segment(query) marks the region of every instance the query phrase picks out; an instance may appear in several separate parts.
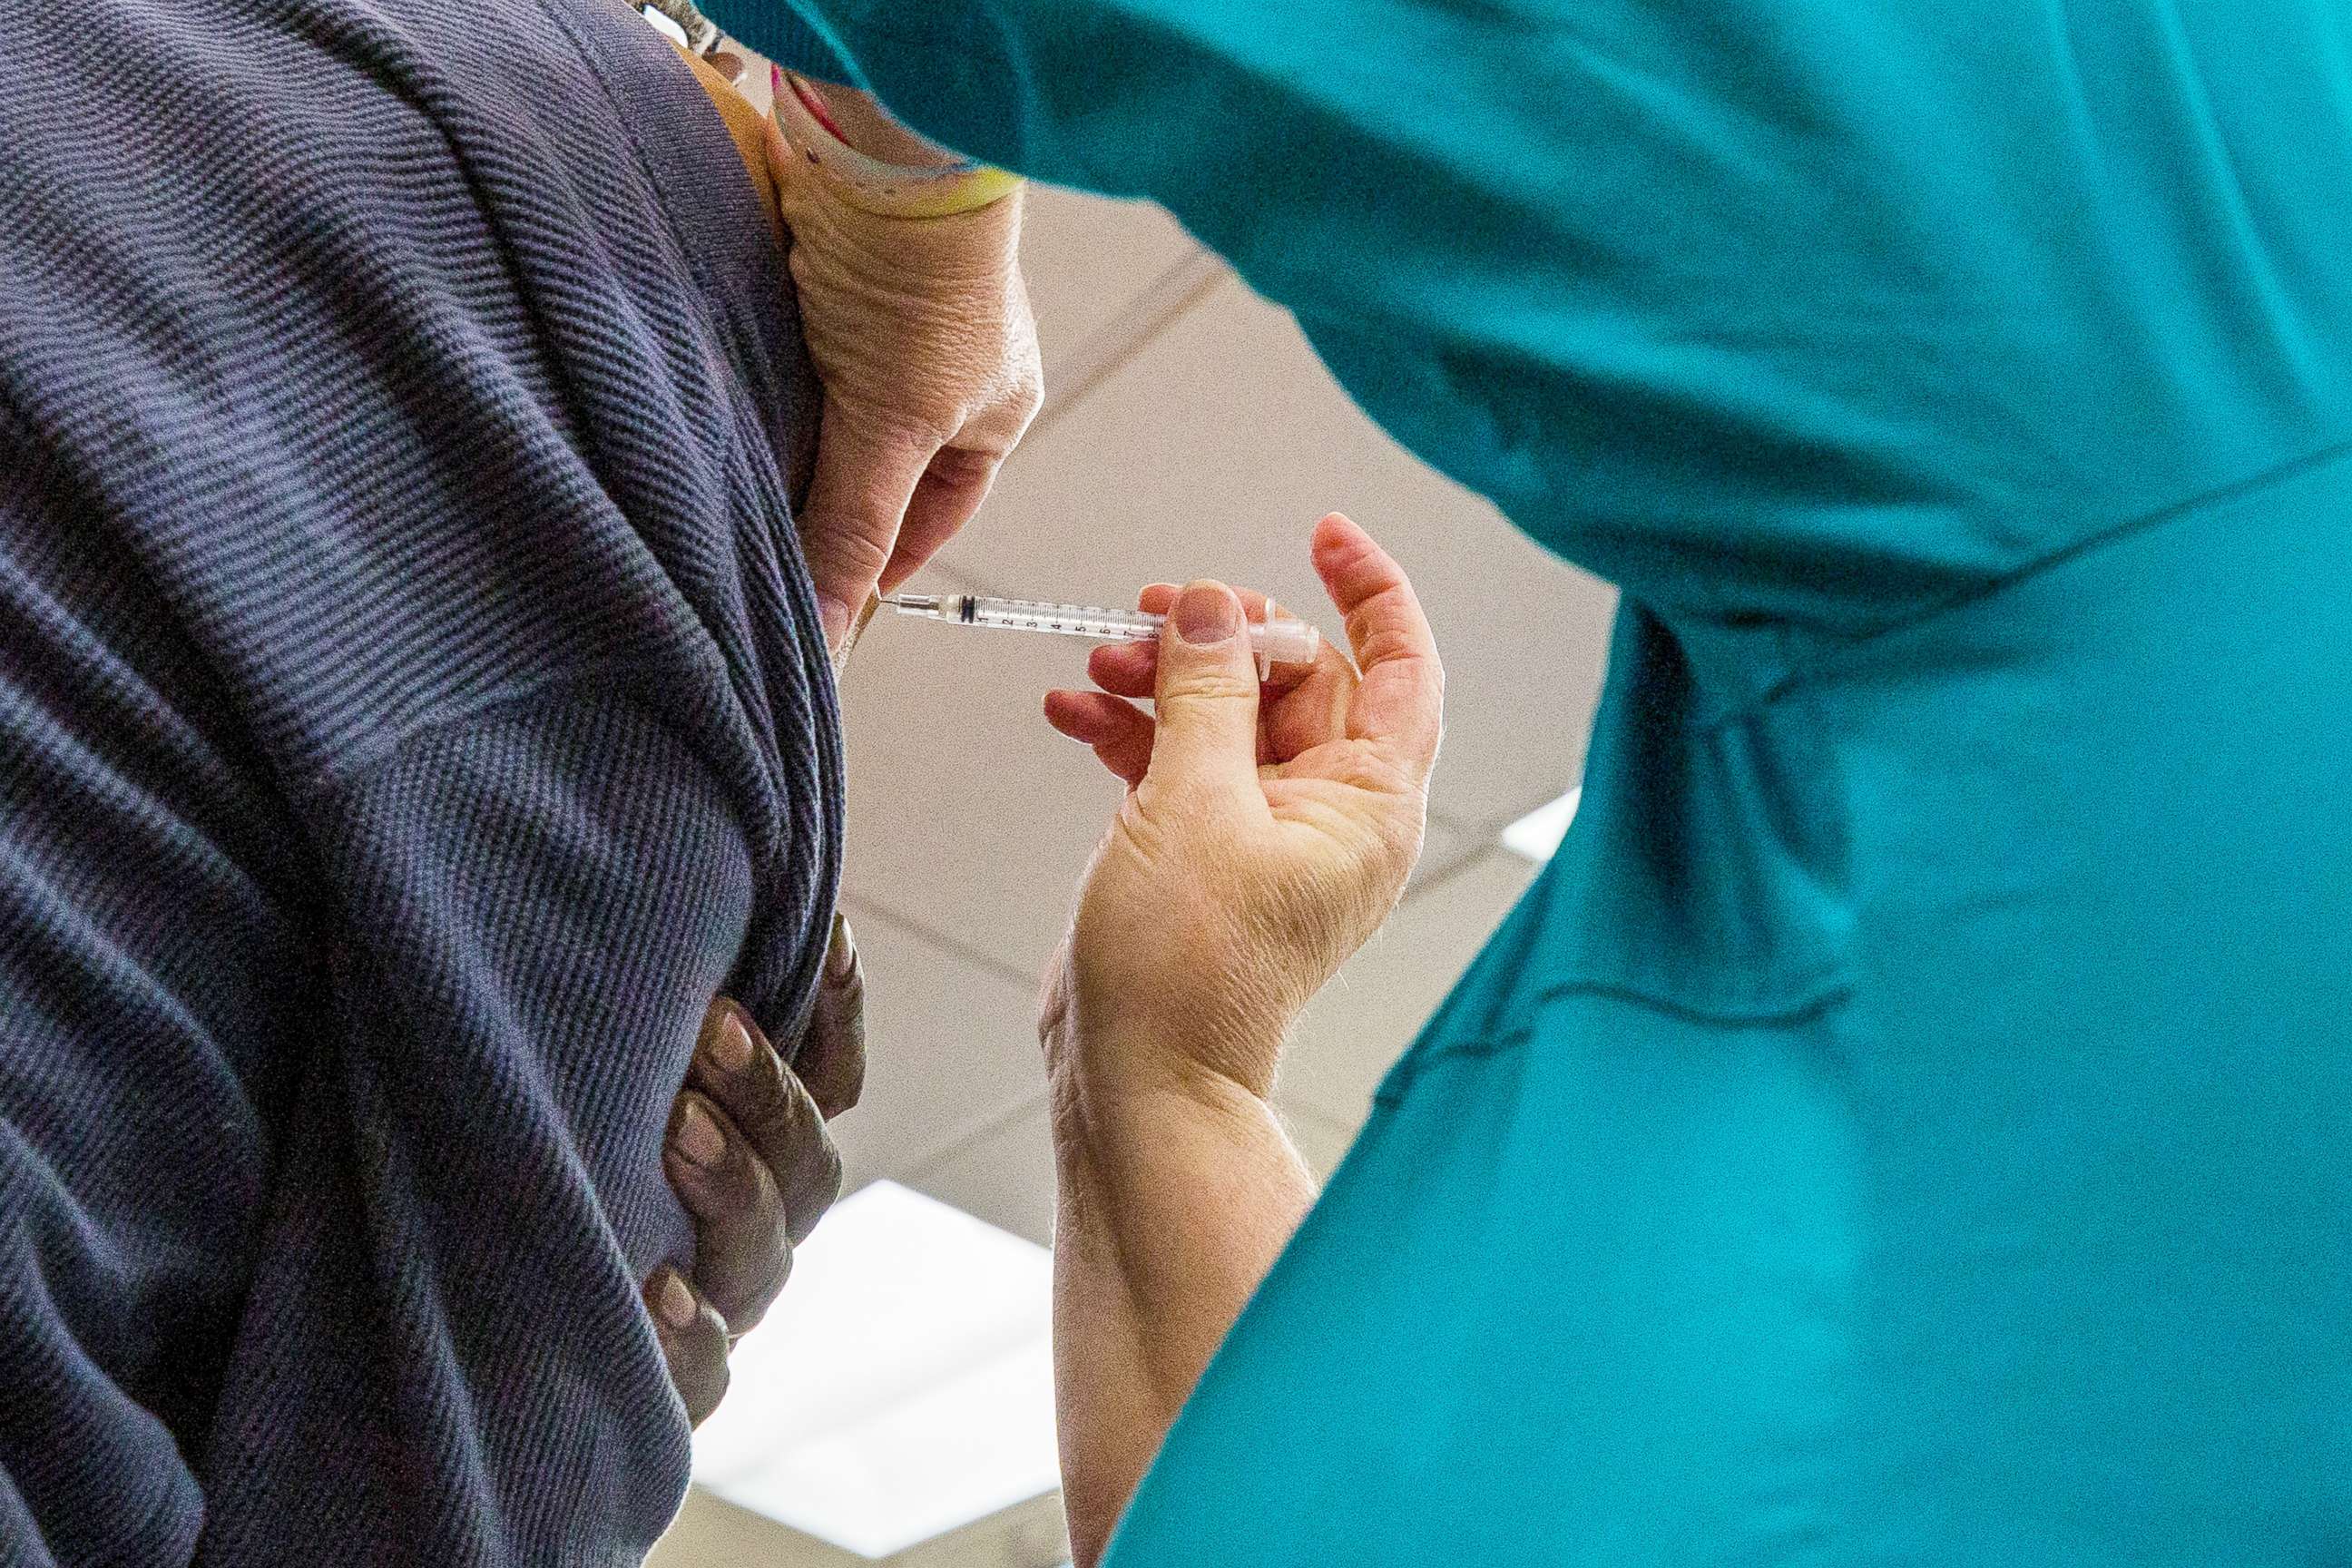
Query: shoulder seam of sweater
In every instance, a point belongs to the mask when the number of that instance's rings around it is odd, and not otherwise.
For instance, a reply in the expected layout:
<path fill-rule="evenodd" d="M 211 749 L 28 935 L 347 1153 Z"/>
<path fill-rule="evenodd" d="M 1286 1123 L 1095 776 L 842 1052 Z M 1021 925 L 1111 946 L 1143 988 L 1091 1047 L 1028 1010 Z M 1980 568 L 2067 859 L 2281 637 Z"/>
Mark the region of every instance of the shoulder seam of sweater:
<path fill-rule="evenodd" d="M 565 689 L 597 683 L 604 694 L 642 705 L 644 680 L 667 671 L 722 679 L 733 699 L 733 685 L 716 648 L 696 638 L 665 650 L 634 652 L 577 662 L 499 687 L 391 733 L 379 744 L 337 759 L 303 779 L 289 781 L 286 794 L 295 807 L 357 788 L 374 775 L 398 764 L 421 743 L 496 719 L 513 708 L 538 701 Z M 648 705 L 647 713 L 666 729 L 674 728 L 667 715 Z"/>

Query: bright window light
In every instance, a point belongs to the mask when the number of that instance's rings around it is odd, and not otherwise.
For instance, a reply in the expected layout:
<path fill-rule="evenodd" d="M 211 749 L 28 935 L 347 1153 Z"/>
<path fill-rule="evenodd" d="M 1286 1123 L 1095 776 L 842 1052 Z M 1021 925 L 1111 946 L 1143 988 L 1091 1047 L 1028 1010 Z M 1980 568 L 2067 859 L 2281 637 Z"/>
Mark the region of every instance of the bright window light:
<path fill-rule="evenodd" d="M 1506 847 L 1539 865 L 1545 863 L 1554 854 L 1569 828 L 1580 800 L 1581 789 L 1580 785 L 1509 825 L 1502 831 L 1501 841 Z"/>
<path fill-rule="evenodd" d="M 677 46 L 682 48 L 690 48 L 690 42 L 685 28 L 673 18 L 649 5 L 642 7 L 640 14 L 656 30 L 670 37 Z"/>
<path fill-rule="evenodd" d="M 761 1324 L 733 1353 L 730 1394 L 695 1436 L 695 1479 L 724 1500 L 869 1558 L 882 1558 L 1053 1489 L 1059 1484 L 1052 1389 L 1049 1253 L 956 1209 L 885 1180 L 841 1201 L 797 1253 L 789 1285 Z"/>

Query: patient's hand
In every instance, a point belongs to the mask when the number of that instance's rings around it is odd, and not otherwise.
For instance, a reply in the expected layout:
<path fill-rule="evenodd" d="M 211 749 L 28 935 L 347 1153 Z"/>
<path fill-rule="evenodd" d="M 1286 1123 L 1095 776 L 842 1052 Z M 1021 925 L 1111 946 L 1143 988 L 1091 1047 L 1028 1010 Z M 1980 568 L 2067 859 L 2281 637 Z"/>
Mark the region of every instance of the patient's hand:
<path fill-rule="evenodd" d="M 933 217 L 883 216 L 852 205 L 793 154 L 772 122 L 766 142 L 790 245 L 789 259 L 808 348 L 826 395 L 814 475 L 801 521 L 802 539 L 829 640 L 838 649 L 854 615 L 877 587 L 887 593 L 911 575 L 971 519 L 1040 406 L 1044 390 L 1035 329 L 1017 257 L 1024 195 L 1018 189 L 976 210 Z M 842 113 L 859 109 L 874 154 L 904 157 L 903 144 L 876 141 L 887 119 L 842 89 L 827 89 Z"/>
<path fill-rule="evenodd" d="M 1018 189 L 979 209 L 940 217 L 883 216 L 849 205 L 793 155 L 773 122 L 761 116 L 709 61 L 680 49 L 740 153 L 761 206 L 779 214 L 806 343 L 825 394 L 814 475 L 799 525 L 829 645 L 838 661 L 871 595 L 900 584 L 969 521 L 1041 405 L 1044 386 L 1035 330 L 1017 254 L 1024 197 Z M 829 89 L 829 106 L 864 152 L 884 158 L 919 158 L 928 146 L 862 94 Z"/>
<path fill-rule="evenodd" d="M 740 1006 L 721 996 L 707 1014 L 686 1083 L 673 1108 L 665 1155 L 665 1173 L 697 1225 L 697 1258 L 690 1280 L 664 1265 L 646 1283 L 645 1295 L 674 1384 L 697 1426 L 717 1406 L 728 1383 L 727 1355 L 731 1341 L 752 1327 L 785 1284 L 794 1246 L 805 1237 L 838 1193 L 842 1163 L 824 1123 L 857 1101 L 865 1068 L 862 970 L 846 921 L 836 916 L 815 1008 L 789 1068 Z"/>

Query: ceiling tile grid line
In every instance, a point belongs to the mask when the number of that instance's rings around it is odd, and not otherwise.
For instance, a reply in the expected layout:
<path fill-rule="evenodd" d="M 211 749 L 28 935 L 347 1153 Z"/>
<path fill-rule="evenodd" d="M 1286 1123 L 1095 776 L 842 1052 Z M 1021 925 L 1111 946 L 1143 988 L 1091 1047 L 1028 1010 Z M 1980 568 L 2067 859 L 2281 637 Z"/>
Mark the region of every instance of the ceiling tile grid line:
<path fill-rule="evenodd" d="M 868 922 L 883 922 L 898 928 L 902 932 L 1015 985 L 1034 991 L 1042 983 L 1042 974 L 1029 973 L 987 952 L 966 943 L 917 918 L 867 897 L 845 891 L 838 902 L 850 915 L 853 933 L 865 930 Z"/>
<path fill-rule="evenodd" d="M 1052 1246 L 1055 1177 L 1051 1134 L 1049 1096 L 1040 1095 L 1017 1113 L 923 1163 L 919 1170 L 892 1178 L 1042 1246 Z M 1361 1117 L 1337 1116 L 1293 1096 L 1278 1092 L 1272 1105 L 1278 1121 L 1319 1184 L 1328 1178 L 1354 1140 Z"/>
<path fill-rule="evenodd" d="M 1581 770 L 1579 775 L 1545 787 L 1542 793 L 1530 799 L 1526 799 L 1474 825 L 1471 829 L 1484 845 L 1491 845 L 1498 839 L 1506 827 L 1559 799 L 1563 792 L 1578 787 L 1581 781 Z"/>
<path fill-rule="evenodd" d="M 1148 202 L 1113 200 L 1034 182 L 1027 187 L 1022 216 L 1021 261 L 1052 398 L 1055 377 L 1083 363 L 1087 344 L 1120 331 L 1120 321 L 1134 315 L 1133 305 L 1181 262 L 1205 254 L 1165 211 Z"/>
<path fill-rule="evenodd" d="M 1476 826 L 1455 821 L 1434 811 L 1427 813 L 1422 853 L 1400 902 L 1409 901 L 1472 860 L 1493 842 L 1494 835 Z"/>
<path fill-rule="evenodd" d="M 1200 251 L 1173 264 L 1131 301 L 1118 318 L 1091 335 L 1055 364 L 1045 365 L 1046 397 L 1030 433 L 1041 434 L 1147 347 L 1152 338 L 1215 289 L 1231 274 L 1219 258 Z"/>
<path fill-rule="evenodd" d="M 1336 506 L 1366 525 L 1412 573 L 1447 664 L 1452 700 L 1445 763 L 1434 777 L 1433 806 L 1456 823 L 1502 824 L 1528 801 L 1550 797 L 1578 780 L 1614 593 L 1538 548 L 1481 499 L 1423 465 L 1378 430 L 1334 382 L 1293 320 L 1226 276 L 1011 458 L 990 501 L 991 522 L 953 540 L 942 553 L 962 576 L 1054 599 L 1129 595 L 1139 582 L 1209 574 L 1261 588 L 1334 630 L 1307 555 L 1313 521 Z"/>
<path fill-rule="evenodd" d="M 906 1184 L 961 1209 L 990 1225 L 1048 1248 L 1052 1244 L 1055 1178 L 1047 1102 L 1040 1098 L 1023 1114 L 1004 1122 L 990 1133 L 968 1142 Z"/>
<path fill-rule="evenodd" d="M 837 901 L 850 916 L 854 934 L 875 923 L 887 923 L 907 934 L 1015 985 L 1035 988 L 1043 984 L 1043 973 L 1029 973 L 982 948 L 971 943 L 874 894 L 844 890 Z M 1430 812 L 1423 856 L 1399 901 L 1400 909 L 1468 867 L 1492 846 L 1496 833 L 1457 823 Z"/>
<path fill-rule="evenodd" d="M 1442 893 L 1448 884 L 1477 870 L 1489 852 L 1508 853 L 1496 850 L 1495 835 L 1484 835 L 1465 851 L 1454 857 L 1414 884 L 1400 905 L 1400 912 L 1415 900 Z M 1378 941 L 1381 933 L 1377 930 L 1372 940 Z M 1529 867 L 1530 875 L 1536 868 Z"/>
<path fill-rule="evenodd" d="M 1329 1180 L 1358 1132 L 1360 1123 L 1334 1117 L 1278 1094 L 1274 1108 L 1286 1137 L 1309 1166 L 1318 1188 Z"/>
<path fill-rule="evenodd" d="M 1471 960 L 1523 893 L 1537 871 L 1533 864 L 1498 847 L 1480 853 L 1403 906 L 1371 941 L 1307 1005 L 1281 1064 L 1276 1091 L 1286 1102 L 1314 1110 L 1334 1121 L 1353 1128 L 1368 1113 L 1377 1086 L 1452 990 Z"/>
<path fill-rule="evenodd" d="M 1034 1027 L 1035 990 L 978 954 L 961 956 L 862 901 L 856 912 L 869 964 L 869 1083 L 862 1105 L 834 1124 L 852 1187 L 883 1174 L 898 1177 L 963 1206 L 973 1206 L 955 1178 L 968 1165 L 999 1185 L 1009 1179 L 1050 1184 L 1050 1159 L 993 1147 L 1033 1118 L 1042 1150 L 1048 1093 Z M 1285 1059 L 1280 1092 L 1285 1112 L 1318 1118 L 1322 1143 L 1343 1143 L 1368 1107 L 1371 1090 L 1532 876 L 1534 867 L 1497 847 L 1481 850 L 1422 888 L 1311 1003 Z M 1029 1175 L 1006 1175 L 1008 1158 Z"/>
<path fill-rule="evenodd" d="M 1449 987 L 1464 959 L 1502 916 L 1534 870 L 1503 850 L 1478 853 L 1425 889 L 1436 910 L 1433 928 L 1405 910 L 1315 999 L 1286 1058 L 1282 1099 L 1286 1115 L 1306 1114 L 1343 1142 L 1360 1119 L 1374 1083 L 1419 1027 L 1423 1015 Z M 877 1127 L 860 1142 L 859 1179 L 887 1174 L 921 1184 L 1024 1118 L 1042 1112 L 1048 1100 L 1042 1056 L 1032 1058 L 1025 1035 L 1013 1051 L 992 1053 L 1007 1075 L 994 1097 L 982 1086 L 962 1085 L 952 1103 L 979 1103 L 981 1113 L 926 1126 Z M 872 1048 L 906 1057 L 884 1063 L 886 1079 L 910 1066 L 922 1075 L 922 1061 L 940 1070 L 963 1063 L 966 1052 L 931 1040 L 882 1040 Z M 879 1095 L 874 1107 L 884 1121 L 905 1121 L 911 1107 Z"/>
<path fill-rule="evenodd" d="M 968 1153 L 971 1149 L 1027 1117 L 1049 1110 L 1050 1087 L 1041 1082 L 1035 1089 L 1020 1101 L 1000 1111 L 913 1163 L 899 1178 L 912 1184 L 919 1185 Z"/>
<path fill-rule="evenodd" d="M 910 1159 L 892 1163 L 887 1173 L 917 1184 L 965 1154 L 970 1149 L 1045 1106 L 1051 1090 L 1042 1079 L 1044 1066 L 1041 1049 L 1038 1083 L 1021 1098 L 959 1128 L 953 1135 Z M 1508 900 L 1533 878 L 1534 867 L 1521 865 L 1507 851 L 1475 849 L 1413 892 L 1437 899 L 1450 887 L 1475 875 L 1500 872 L 1496 884 L 1500 895 L 1474 895 L 1475 925 L 1491 928 L 1507 910 Z M 1376 934 L 1365 952 L 1351 958 L 1308 1005 L 1308 1031 L 1336 1010 L 1344 1010 L 1358 984 L 1372 980 L 1370 972 L 1392 966 L 1401 955 L 1397 947 L 1417 947 L 1424 939 L 1401 923 L 1393 937 L 1387 928 Z M 1336 1108 L 1330 1100 L 1294 1090 L 1286 1074 L 1282 1110 L 1285 1119 L 1304 1116 L 1328 1131 L 1350 1137 L 1359 1120 L 1352 1107 Z M 1386 1020 L 1400 1049 L 1423 1019 L 1399 1015 Z M 1447 952 L 1434 983 L 1440 993 L 1449 983 L 1455 953 Z M 1286 1053 L 1287 1066 L 1304 1053 L 1295 1047 Z M 1469 946 L 1483 942 L 1484 931 L 1473 929 Z M 1409 897 L 1391 921 L 1402 922 Z M 897 918 L 882 913 L 877 918 L 897 924 Z"/>
<path fill-rule="evenodd" d="M 877 1175 L 903 1173 L 1033 1100 L 1044 1082 L 1035 1033 L 1036 987 L 959 955 L 896 921 L 862 908 L 856 915 L 866 984 L 866 1073 L 860 1103 L 831 1122 L 849 1186 Z"/>

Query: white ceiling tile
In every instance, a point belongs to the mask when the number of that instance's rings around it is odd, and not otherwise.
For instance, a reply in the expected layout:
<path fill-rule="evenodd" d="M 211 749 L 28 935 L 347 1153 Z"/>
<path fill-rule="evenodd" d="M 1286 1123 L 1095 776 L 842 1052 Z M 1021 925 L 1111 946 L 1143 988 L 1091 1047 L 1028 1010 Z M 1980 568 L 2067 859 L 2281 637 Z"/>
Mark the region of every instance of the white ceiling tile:
<path fill-rule="evenodd" d="M 1416 863 L 1407 887 L 1407 896 L 1432 880 L 1441 877 L 1486 847 L 1489 836 L 1433 816 L 1426 821 L 1421 857 Z"/>
<path fill-rule="evenodd" d="M 1454 981 L 1532 879 L 1537 868 L 1518 857 L 1496 847 L 1408 899 L 1380 934 L 1312 1001 L 1283 1060 L 1279 1089 L 1287 1101 L 1351 1128 L 1361 1121 L 1381 1079 L 1450 990 Z"/>
<path fill-rule="evenodd" d="M 646 1568 L 739 1568 L 740 1564 L 757 1563 L 762 1568 L 859 1568 L 869 1560 L 726 1501 L 697 1486 L 690 1488 L 678 1515 L 646 1560 Z"/>
<path fill-rule="evenodd" d="M 846 904 L 866 974 L 867 1076 L 860 1103 L 832 1124 L 845 1158 L 846 1188 L 881 1175 L 901 1175 L 1040 1090 L 1044 1078 L 1035 1034 L 1036 990 L 906 929 L 871 906 L 853 900 Z"/>
<path fill-rule="evenodd" d="M 1508 526 L 1486 502 L 1434 473 L 1391 442 L 1338 390 L 1286 314 L 1228 281 L 1192 308 L 1009 459 L 988 509 L 943 557 L 953 571 L 997 593 L 1125 605 L 1140 583 L 1211 574 L 1265 589 L 1334 633 L 1338 629 L 1306 561 L 1308 531 L 1326 510 L 1347 510 L 1386 543 L 1412 574 L 1437 630 L 1449 677 L 1447 738 L 1433 795 L 1437 810 L 1465 825 L 1497 826 L 1576 782 L 1598 686 L 1613 592 L 1547 554 Z"/>
<path fill-rule="evenodd" d="M 1350 1146 L 1360 1124 L 1344 1122 L 1286 1096 L 1276 1095 L 1276 1111 L 1292 1142 L 1319 1182 L 1328 1181 Z"/>
<path fill-rule="evenodd" d="M 1045 1102 L 1042 1095 L 1032 1107 L 907 1177 L 906 1184 L 1003 1229 L 1043 1246 L 1051 1246 L 1055 1194 L 1055 1172 Z"/>
<path fill-rule="evenodd" d="M 1167 273 L 1200 252 L 1178 224 L 1161 209 L 1150 203 L 1118 201 L 1035 183 L 1026 190 L 1021 258 L 1038 326 L 1050 399 L 1058 370 L 1098 335 L 1114 329 L 1120 318 Z"/>
<path fill-rule="evenodd" d="M 1078 877 L 1121 799 L 1121 788 L 1087 750 L 1053 732 L 1042 718 L 1042 695 L 1055 685 L 1083 685 L 1087 645 L 1073 639 L 964 628 L 884 614 L 859 642 L 843 684 L 849 794 L 845 879 L 851 896 L 991 958 L 1012 973 L 1035 977 L 1063 933 Z"/>

